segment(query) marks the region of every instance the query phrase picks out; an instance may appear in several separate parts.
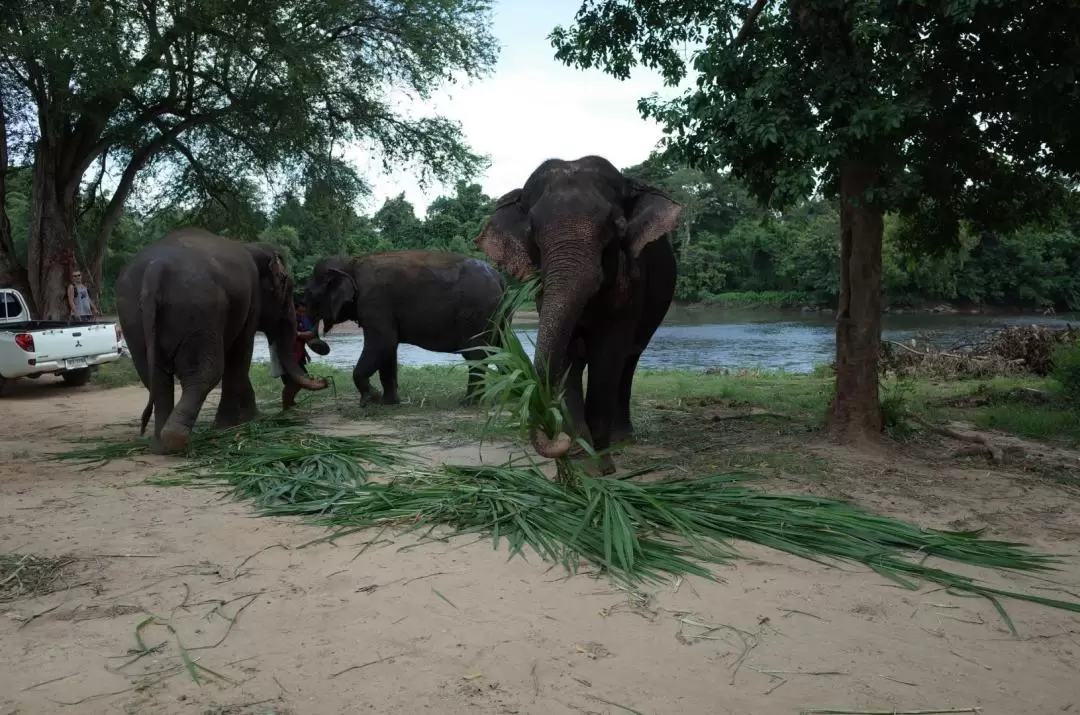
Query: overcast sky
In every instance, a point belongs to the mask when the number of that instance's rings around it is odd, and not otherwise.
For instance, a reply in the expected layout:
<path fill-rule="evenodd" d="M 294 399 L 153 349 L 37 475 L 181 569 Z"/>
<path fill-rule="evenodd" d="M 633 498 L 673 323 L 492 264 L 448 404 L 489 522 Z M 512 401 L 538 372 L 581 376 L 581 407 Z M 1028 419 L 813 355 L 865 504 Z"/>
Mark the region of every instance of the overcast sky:
<path fill-rule="evenodd" d="M 572 159 L 587 154 L 600 154 L 621 168 L 645 160 L 662 136 L 659 124 L 642 119 L 636 108 L 638 100 L 654 92 L 670 97 L 677 91 L 665 88 L 658 74 L 639 68 L 629 80 L 621 82 L 596 70 L 586 72 L 566 67 L 554 59 L 554 51 L 545 36 L 557 25 L 569 25 L 581 3 L 577 0 L 546 0 L 542 2 L 499 0 L 495 7 L 493 33 L 502 47 L 494 74 L 467 86 L 457 86 L 426 107 L 426 113 L 437 114 L 459 121 L 472 149 L 491 158 L 491 168 L 477 180 L 489 195 L 497 196 L 521 185 L 536 166 L 549 157 Z M 376 210 L 385 199 L 404 192 L 421 217 L 432 199 L 453 189 L 435 184 L 423 192 L 411 171 L 400 171 L 388 176 L 382 173 L 380 160 L 357 150 L 346 155 L 355 162 L 375 192 L 362 208 L 366 213 Z"/>

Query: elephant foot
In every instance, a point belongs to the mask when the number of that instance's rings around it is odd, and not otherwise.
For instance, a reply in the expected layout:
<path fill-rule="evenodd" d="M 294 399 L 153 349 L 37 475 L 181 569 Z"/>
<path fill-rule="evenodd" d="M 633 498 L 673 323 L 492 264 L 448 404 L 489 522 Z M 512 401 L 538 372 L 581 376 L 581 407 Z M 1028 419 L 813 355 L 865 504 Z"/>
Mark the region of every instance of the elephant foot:
<path fill-rule="evenodd" d="M 634 440 L 634 430 L 632 424 L 628 423 L 622 424 L 617 424 L 613 426 L 611 434 L 611 441 L 615 443 L 630 442 Z"/>
<path fill-rule="evenodd" d="M 156 454 L 177 454 L 182 452 L 187 448 L 190 437 L 190 431 L 181 427 L 167 426 L 161 430 L 160 436 L 153 441 L 157 443 L 150 446 Z"/>
<path fill-rule="evenodd" d="M 215 430 L 222 430 L 231 428 L 251 421 L 258 418 L 259 414 L 257 409 L 253 409 L 227 415 L 220 415 L 216 416 L 213 426 Z"/>
<path fill-rule="evenodd" d="M 477 393 L 467 393 L 459 402 L 460 406 L 465 407 L 471 407 L 475 406 L 479 404 L 480 398 Z"/>
<path fill-rule="evenodd" d="M 383 394 L 376 390 L 371 390 L 370 392 L 361 394 L 361 403 L 364 405 L 370 404 L 391 405 L 399 404 L 400 401 L 396 393 Z"/>
<path fill-rule="evenodd" d="M 580 467 L 591 477 L 607 476 L 616 473 L 616 468 L 613 459 L 609 453 L 605 453 L 595 458 L 578 445 L 568 455 L 570 460 Z"/>

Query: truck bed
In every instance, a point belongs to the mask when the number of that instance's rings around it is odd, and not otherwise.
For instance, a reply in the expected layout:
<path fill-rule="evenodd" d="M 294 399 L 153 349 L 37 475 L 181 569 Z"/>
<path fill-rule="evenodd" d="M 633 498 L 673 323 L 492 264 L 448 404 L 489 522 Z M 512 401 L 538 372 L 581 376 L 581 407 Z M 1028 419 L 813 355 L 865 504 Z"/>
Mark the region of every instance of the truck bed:
<path fill-rule="evenodd" d="M 13 323 L 5 323 L 0 326 L 0 331 L 13 333 L 30 332 L 41 330 L 60 329 L 101 324 L 109 324 L 109 321 L 91 321 L 87 322 L 69 321 L 30 320 Z"/>

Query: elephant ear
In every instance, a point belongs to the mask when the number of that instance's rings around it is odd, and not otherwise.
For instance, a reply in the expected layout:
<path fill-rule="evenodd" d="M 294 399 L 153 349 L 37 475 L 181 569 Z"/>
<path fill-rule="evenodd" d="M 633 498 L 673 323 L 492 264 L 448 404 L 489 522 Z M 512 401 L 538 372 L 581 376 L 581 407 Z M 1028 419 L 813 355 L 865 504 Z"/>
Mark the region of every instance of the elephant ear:
<path fill-rule="evenodd" d="M 477 247 L 509 273 L 521 280 L 527 280 L 536 268 L 528 249 L 528 235 L 529 225 L 528 218 L 520 201 L 522 189 L 516 189 L 501 197 L 497 202 L 493 214 L 476 239 Z"/>
<path fill-rule="evenodd" d="M 345 305 L 356 299 L 358 291 L 354 277 L 346 270 L 340 268 L 332 267 L 327 269 L 328 281 L 326 296 L 326 304 L 329 308 L 330 316 L 322 316 L 323 323 L 330 326 L 337 322 Z"/>
<path fill-rule="evenodd" d="M 635 180 L 630 180 L 630 196 L 626 225 L 624 230 L 626 243 L 632 257 L 636 259 L 648 244 L 672 232 L 683 209 L 683 205 L 675 201 L 658 188 Z"/>
<path fill-rule="evenodd" d="M 268 260 L 268 274 L 270 277 L 273 295 L 276 303 L 283 306 L 292 299 L 291 283 L 288 271 L 284 263 L 281 253 L 273 252 Z"/>

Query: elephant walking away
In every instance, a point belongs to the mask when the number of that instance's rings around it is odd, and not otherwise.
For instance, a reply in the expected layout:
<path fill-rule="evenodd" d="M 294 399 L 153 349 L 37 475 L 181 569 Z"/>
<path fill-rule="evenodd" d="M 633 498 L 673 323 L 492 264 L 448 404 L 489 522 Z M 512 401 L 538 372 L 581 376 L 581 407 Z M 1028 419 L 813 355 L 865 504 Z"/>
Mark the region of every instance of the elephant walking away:
<path fill-rule="evenodd" d="M 397 347 L 401 342 L 436 352 L 460 352 L 468 360 L 483 359 L 487 354 L 481 348 L 498 340 L 491 322 L 505 291 L 505 283 L 496 269 L 485 261 L 449 252 L 416 250 L 374 253 L 356 257 L 327 257 L 317 263 L 307 285 L 306 306 L 317 335 L 321 319 L 324 334 L 330 332 L 336 323 L 353 320 L 363 329 L 364 347 L 353 371 L 353 381 L 362 398 L 396 405 L 399 401 L 397 378 Z M 465 402 L 475 402 L 483 372 L 470 366 Z M 381 395 L 371 387 L 370 378 L 378 371 L 383 391 Z"/>
<path fill-rule="evenodd" d="M 284 373 L 306 390 L 321 390 L 327 386 L 326 380 L 312 380 L 297 364 L 294 350 L 296 323 L 293 305 L 293 283 L 280 254 L 271 244 L 241 242 L 227 239 L 198 228 L 188 227 L 175 230 L 140 251 L 123 267 L 115 283 L 118 318 L 140 379 L 151 393 L 142 417 L 140 433 L 144 433 L 151 414 L 156 418 L 151 448 L 158 453 L 177 453 L 186 448 L 193 425 L 209 392 L 220 382 L 221 395 L 215 418 L 215 429 L 233 426 L 257 417 L 255 394 L 249 376 L 255 332 L 263 332 Z M 178 403 L 174 405 L 174 378 L 179 380 L 183 392 Z"/>
<path fill-rule="evenodd" d="M 569 453 L 575 435 L 599 451 L 634 434 L 629 412 L 632 384 L 638 361 L 662 321 L 674 297 L 677 261 L 669 238 L 683 207 L 660 190 L 626 176 L 602 156 L 586 156 L 573 161 L 549 159 L 536 168 L 523 185 L 500 198 L 490 219 L 477 238 L 477 246 L 503 268 L 523 280 L 539 269 L 543 285 L 538 299 L 539 323 L 535 362 L 537 370 L 553 379 L 566 375 L 566 400 L 572 427 L 551 440 L 537 425 L 532 430 L 532 445 L 539 455 L 554 459 Z M 615 471 L 614 461 L 606 454 L 599 470 L 606 475 Z M 588 394 L 584 393 L 581 377 L 588 368 Z"/>

